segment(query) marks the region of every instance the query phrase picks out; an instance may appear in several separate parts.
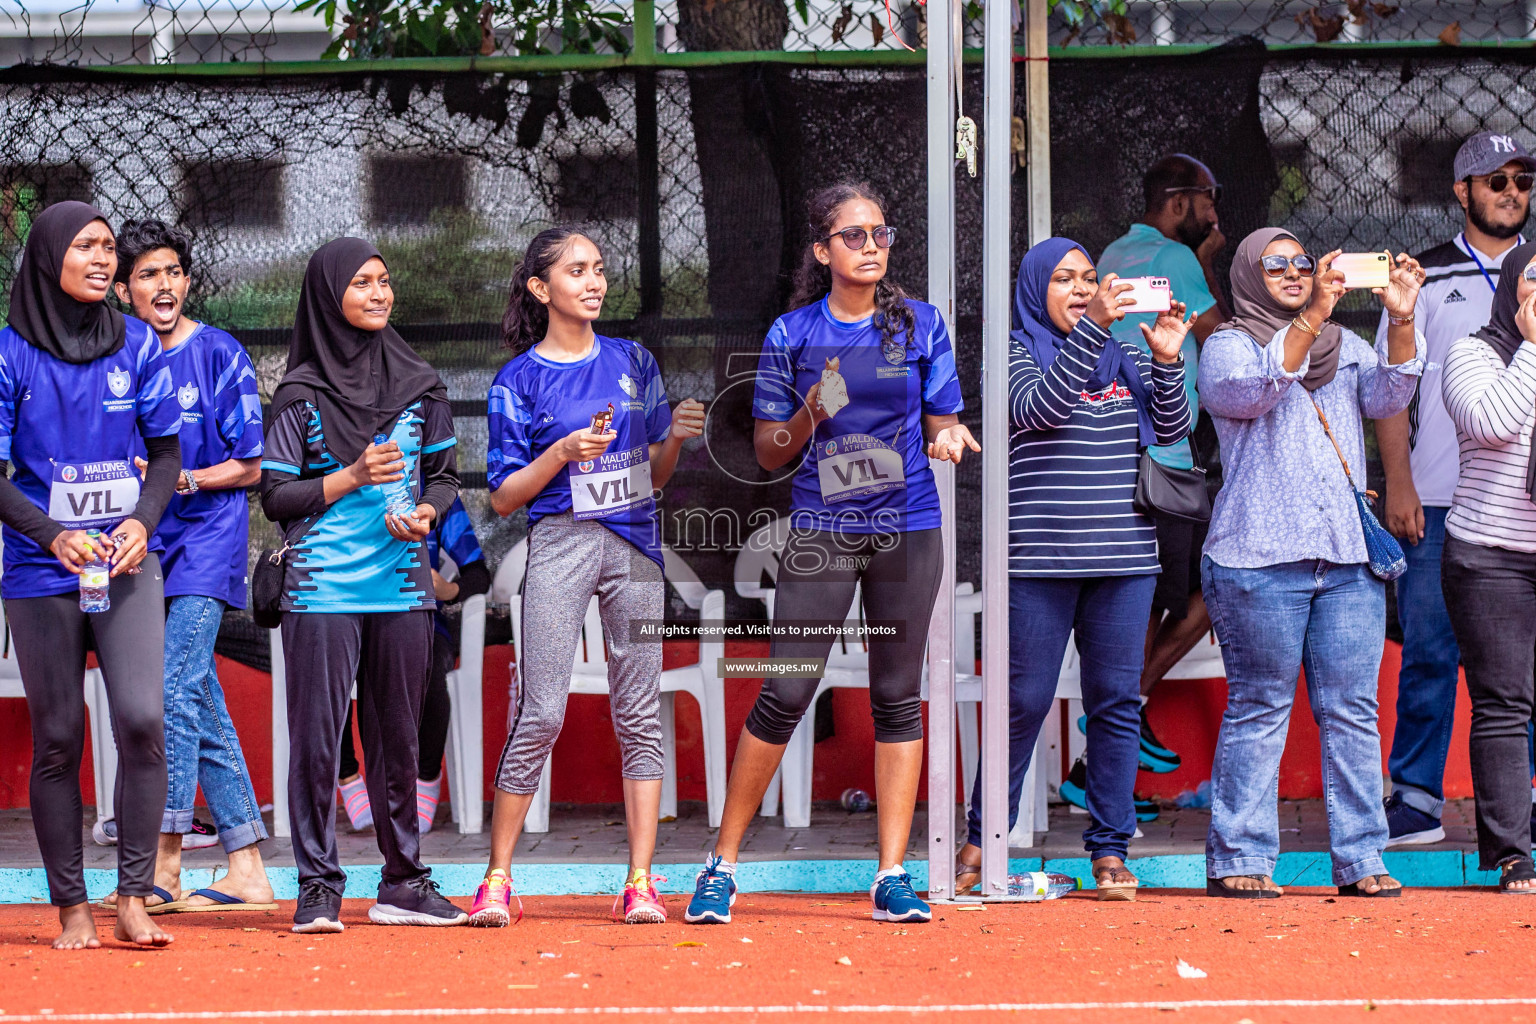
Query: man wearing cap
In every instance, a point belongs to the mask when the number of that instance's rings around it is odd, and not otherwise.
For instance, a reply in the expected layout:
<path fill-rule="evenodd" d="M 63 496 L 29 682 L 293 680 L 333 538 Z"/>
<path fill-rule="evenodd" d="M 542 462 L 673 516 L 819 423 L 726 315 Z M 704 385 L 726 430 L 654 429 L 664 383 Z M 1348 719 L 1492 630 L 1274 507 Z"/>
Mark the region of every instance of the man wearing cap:
<path fill-rule="evenodd" d="M 1428 344 L 1428 360 L 1410 409 L 1375 425 L 1386 478 L 1386 527 L 1404 541 L 1408 570 L 1396 582 L 1397 611 L 1404 638 L 1389 772 L 1394 790 L 1387 801 L 1388 847 L 1442 842 L 1443 775 L 1450 741 L 1458 683 L 1459 651 L 1442 596 L 1440 566 L 1446 519 L 1458 478 L 1459 454 L 1456 432 L 1442 401 L 1442 367 L 1451 344 L 1481 329 L 1488 321 L 1502 256 L 1523 240 L 1520 233 L 1528 217 L 1536 160 L 1513 135 L 1487 131 L 1470 136 L 1455 154 L 1453 191 L 1464 212 L 1464 225 L 1454 238 L 1417 257 L 1426 274 L 1413 314 Z M 1378 349 L 1386 345 L 1387 320 L 1384 313 L 1377 335 Z"/>

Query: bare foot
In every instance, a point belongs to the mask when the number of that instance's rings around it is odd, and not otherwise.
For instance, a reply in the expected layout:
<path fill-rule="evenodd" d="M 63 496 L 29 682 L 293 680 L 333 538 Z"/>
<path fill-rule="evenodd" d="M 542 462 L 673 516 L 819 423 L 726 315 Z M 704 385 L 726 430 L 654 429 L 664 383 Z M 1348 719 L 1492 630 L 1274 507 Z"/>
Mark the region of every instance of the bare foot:
<path fill-rule="evenodd" d="M 54 941 L 52 945 L 55 950 L 74 950 L 99 948 L 101 944 L 97 934 L 89 903 L 82 903 L 59 908 L 61 933 Z"/>
<path fill-rule="evenodd" d="M 163 947 L 173 942 L 173 937 L 156 926 L 153 919 L 145 911 L 145 898 L 128 896 L 120 898 L 114 937 L 120 941 L 134 943 L 141 946 Z"/>
<path fill-rule="evenodd" d="M 1136 877 L 1128 869 L 1122 859 L 1116 856 L 1104 856 L 1092 861 L 1092 871 L 1096 886 L 1101 892 L 1100 898 L 1116 898 L 1112 895 L 1106 897 L 1105 893 L 1119 894 L 1120 898 L 1128 898 L 1126 894 L 1133 894 L 1139 883 Z"/>
<path fill-rule="evenodd" d="M 1380 876 L 1365 876 L 1356 883 L 1358 890 L 1365 893 L 1375 894 L 1383 891 L 1403 888 L 1402 884 L 1390 876 L 1385 874 Z"/>
<path fill-rule="evenodd" d="M 1255 876 L 1240 875 L 1225 877 L 1217 880 L 1225 887 L 1232 890 L 1262 890 L 1274 892 L 1283 896 L 1284 889 L 1277 885 L 1269 875 Z"/>

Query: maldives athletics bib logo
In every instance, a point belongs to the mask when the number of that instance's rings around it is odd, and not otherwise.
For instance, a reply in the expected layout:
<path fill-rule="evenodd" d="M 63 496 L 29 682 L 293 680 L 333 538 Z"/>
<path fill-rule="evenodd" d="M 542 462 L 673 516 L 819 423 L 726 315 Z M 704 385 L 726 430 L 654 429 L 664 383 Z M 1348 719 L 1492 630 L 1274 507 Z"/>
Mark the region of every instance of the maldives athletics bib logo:
<path fill-rule="evenodd" d="M 74 465 L 64 465 L 60 471 L 60 478 L 66 483 L 74 483 L 78 476 L 78 471 Z"/>
<path fill-rule="evenodd" d="M 115 397 L 120 398 L 125 397 L 130 385 L 130 376 L 128 371 L 114 370 L 108 372 L 107 379 L 109 389 Z"/>

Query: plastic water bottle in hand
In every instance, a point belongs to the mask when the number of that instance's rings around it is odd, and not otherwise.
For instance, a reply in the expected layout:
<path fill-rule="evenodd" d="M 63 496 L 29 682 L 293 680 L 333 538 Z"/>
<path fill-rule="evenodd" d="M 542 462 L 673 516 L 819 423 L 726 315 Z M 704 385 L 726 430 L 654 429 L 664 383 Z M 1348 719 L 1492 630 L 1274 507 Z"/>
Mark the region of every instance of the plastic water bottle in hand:
<path fill-rule="evenodd" d="M 864 812 L 873 808 L 874 802 L 870 795 L 860 788 L 851 787 L 844 790 L 840 798 L 840 802 L 845 811 L 852 813 Z"/>
<path fill-rule="evenodd" d="M 416 503 L 407 476 L 403 476 L 401 480 L 379 484 L 383 492 L 386 504 L 386 513 L 402 518 L 415 518 Z M 379 434 L 372 439 L 375 446 L 380 446 L 389 443 L 390 439 L 387 435 Z"/>
<path fill-rule="evenodd" d="M 1027 901 L 1040 901 L 1056 899 L 1065 893 L 1081 889 L 1081 880 L 1063 874 L 1033 871 L 1020 874 L 1011 874 L 1008 879 L 1008 896 L 1015 898 L 1022 898 Z"/>
<path fill-rule="evenodd" d="M 110 569 L 101 532 L 95 529 L 86 531 L 91 548 L 91 555 L 78 577 L 79 595 L 79 606 L 82 612 L 95 613 L 108 611 L 110 607 L 109 589 L 110 581 Z"/>

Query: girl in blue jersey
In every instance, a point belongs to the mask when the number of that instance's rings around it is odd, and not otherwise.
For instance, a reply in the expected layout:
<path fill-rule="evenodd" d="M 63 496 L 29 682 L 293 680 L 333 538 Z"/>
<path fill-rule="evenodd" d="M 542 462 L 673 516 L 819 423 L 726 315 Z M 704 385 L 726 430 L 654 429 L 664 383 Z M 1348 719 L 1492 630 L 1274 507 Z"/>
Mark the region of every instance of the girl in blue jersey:
<path fill-rule="evenodd" d="M 144 323 L 111 310 L 104 302 L 118 264 L 113 233 L 100 212 L 85 203 L 67 202 L 48 207 L 34 222 L 13 286 L 7 328 L 0 332 L 0 458 L 16 466 L 9 480 L 0 470 L 0 522 L 4 523 L 3 579 L 0 588 L 28 703 L 33 741 L 30 806 L 50 889 L 63 928 L 55 949 L 99 947 L 86 892 L 82 863 L 79 773 L 85 712 L 82 686 L 89 629 L 108 688 L 113 730 L 120 758 L 117 797 L 119 876 L 116 939 L 165 946 L 172 938 L 152 924 L 145 903 L 170 904 L 171 895 L 153 886 L 158 834 L 167 791 L 163 720 L 163 592 L 158 543 L 150 541 L 180 473 L 179 412 L 159 342 Z M 86 562 L 106 553 L 111 561 L 110 609 L 88 614 L 80 610 L 78 576 Z M 142 484 L 131 460 L 141 436 L 149 456 Z"/>
<path fill-rule="evenodd" d="M 385 861 L 371 921 L 382 924 L 455 925 L 466 916 L 441 895 L 420 858 L 417 807 L 418 732 L 432 649 L 434 594 L 424 540 L 458 495 L 453 419 L 443 383 L 388 324 L 394 298 L 388 269 L 375 247 L 361 239 L 341 237 L 312 254 L 301 291 L 286 375 L 274 393 L 261 468 L 263 511 L 283 529 L 286 551 L 282 623 L 291 757 L 288 783 L 293 841 L 301 888 L 293 928 L 297 932 L 341 932 L 340 904 L 345 883 L 334 828 L 339 743 L 354 683 L 358 686 L 358 715 L 372 805 L 386 812 L 377 818 L 376 837 Z M 385 486 L 405 479 L 418 502 L 411 514 L 388 514 Z"/>
<path fill-rule="evenodd" d="M 930 910 L 916 895 L 901 862 L 907 845 L 923 759 L 920 687 L 928 625 L 944 566 L 939 502 L 929 458 L 959 459 L 980 447 L 957 417 L 963 406 L 947 327 L 934 306 L 910 299 L 885 276 L 895 229 L 884 223 L 883 202 L 866 184 L 841 184 L 816 192 L 809 200 L 810 239 L 797 277 L 791 312 L 776 320 L 763 346 L 754 401 L 756 454 L 760 464 L 771 471 L 804 456 L 792 484 L 791 533 L 780 560 L 774 622 L 835 626 L 846 620 L 856 588 L 862 588 L 865 617 L 903 624 L 899 638 L 869 641 L 870 704 L 875 723 L 875 770 L 879 799 L 879 865 L 871 891 L 875 921 L 928 921 Z M 765 682 L 739 740 L 716 847 L 699 876 L 685 919 L 692 923 L 728 923 L 736 891 L 734 872 L 739 845 L 796 727 L 818 690 L 816 678 L 771 678 Z M 774 638 L 773 658 L 826 659 L 833 640 L 798 641 Z"/>
<path fill-rule="evenodd" d="M 608 649 L 608 677 L 613 722 L 620 746 L 630 854 L 622 902 L 625 923 L 664 923 L 666 912 L 651 876 L 663 775 L 659 682 L 663 648 L 656 642 L 636 643 L 629 632 L 633 619 L 661 620 L 665 606 L 660 534 L 653 492 L 672 477 L 684 440 L 703 432 L 703 404 L 691 399 L 670 410 L 657 362 L 640 344 L 594 333 L 607 287 L 602 254 L 590 239 L 566 226 L 537 235 L 513 276 L 503 329 L 514 357 L 496 376 L 489 394 L 488 484 L 494 509 L 503 517 L 528 506 L 528 561 L 522 594 L 522 649 L 515 717 L 497 771 L 489 868 L 471 909 L 471 924 L 502 927 L 512 919 L 510 868 L 513 851 L 563 720 L 572 668 L 589 602 L 596 595 Z"/>

